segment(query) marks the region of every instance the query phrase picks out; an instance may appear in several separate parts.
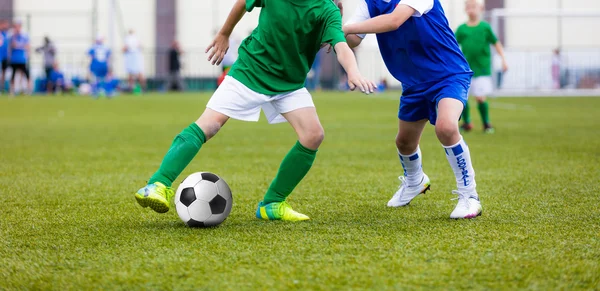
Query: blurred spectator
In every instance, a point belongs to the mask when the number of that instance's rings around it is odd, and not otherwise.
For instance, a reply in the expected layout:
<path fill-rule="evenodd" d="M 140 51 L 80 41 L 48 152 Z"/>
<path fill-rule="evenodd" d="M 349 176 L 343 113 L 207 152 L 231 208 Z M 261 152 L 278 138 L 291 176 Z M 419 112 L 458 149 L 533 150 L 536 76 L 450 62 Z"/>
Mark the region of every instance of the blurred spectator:
<path fill-rule="evenodd" d="M 561 52 L 559 48 L 558 48 L 553 51 L 552 64 L 552 73 L 553 89 L 560 89 L 562 88 L 561 83 Z"/>
<path fill-rule="evenodd" d="M 55 62 L 51 70 L 50 69 L 50 74 L 48 78 L 47 77 L 47 82 L 48 94 L 61 92 L 59 93 L 67 92 L 71 90 L 71 84 L 65 78 L 64 73 L 60 69 L 58 62 Z"/>
<path fill-rule="evenodd" d="M 167 90 L 182 91 L 184 87 L 180 72 L 181 68 L 181 63 L 180 56 L 182 52 L 178 41 L 174 40 L 168 53 L 168 66 L 169 72 Z"/>
<path fill-rule="evenodd" d="M 130 89 L 135 92 L 136 90 L 136 81 L 138 81 L 140 86 L 142 90 L 145 89 L 146 85 L 145 79 L 143 74 L 144 68 L 143 58 L 142 53 L 142 48 L 140 43 L 134 31 L 131 29 L 125 39 L 125 45 L 124 49 L 125 57 L 125 62 L 126 70 L 128 74 L 128 81 Z"/>
<path fill-rule="evenodd" d="M 50 37 L 46 36 L 44 38 L 44 45 L 38 48 L 36 48 L 36 52 L 38 53 L 42 53 L 43 55 L 44 65 L 44 69 L 46 76 L 47 79 L 50 78 L 51 73 L 55 63 L 56 50 L 55 46 L 49 38 Z"/>
<path fill-rule="evenodd" d="M 103 37 L 98 37 L 94 45 L 89 49 L 88 54 L 90 58 L 90 70 L 92 77 L 92 81 L 91 83 L 93 96 L 98 97 L 99 93 L 105 86 L 106 79 L 109 74 L 110 69 L 109 67 L 111 54 L 111 50 L 103 44 Z"/>
<path fill-rule="evenodd" d="M 0 59 L 1 63 L 0 82 L 0 92 L 4 92 L 5 88 L 5 73 L 9 66 L 9 49 L 10 39 L 9 28 L 10 26 L 8 20 L 2 19 L 0 22 Z"/>
<path fill-rule="evenodd" d="M 27 84 L 27 94 L 31 93 L 32 86 L 30 78 L 28 64 L 30 48 L 30 41 L 28 35 L 22 31 L 22 25 L 21 21 L 15 21 L 14 26 L 14 31 L 11 37 L 10 48 L 10 65 L 13 69 L 10 85 L 11 95 L 15 95 L 15 78 L 17 73 L 19 73 L 26 78 Z"/>
<path fill-rule="evenodd" d="M 234 37 L 230 37 L 229 42 L 229 48 L 223 59 L 222 64 L 222 73 L 217 80 L 217 85 L 219 86 L 221 84 L 231 68 L 236 61 L 238 57 L 238 50 L 240 45 L 240 41 L 239 41 Z"/>
<path fill-rule="evenodd" d="M 306 87 L 309 91 L 320 90 L 321 88 L 320 78 L 321 74 L 321 61 L 322 55 L 327 49 L 326 47 L 325 49 L 321 49 L 316 55 L 311 68 L 307 76 L 306 83 Z"/>
<path fill-rule="evenodd" d="M 388 84 L 387 79 L 383 78 L 378 85 L 377 90 L 380 93 L 385 92 L 388 88 Z"/>

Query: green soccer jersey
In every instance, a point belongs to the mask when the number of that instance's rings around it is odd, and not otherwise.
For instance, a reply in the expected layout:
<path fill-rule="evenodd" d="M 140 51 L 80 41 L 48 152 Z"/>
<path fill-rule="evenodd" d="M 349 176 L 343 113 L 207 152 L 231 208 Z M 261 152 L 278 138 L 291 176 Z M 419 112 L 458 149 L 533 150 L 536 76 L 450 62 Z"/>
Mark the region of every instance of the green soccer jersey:
<path fill-rule="evenodd" d="M 487 22 L 481 21 L 477 26 L 470 26 L 466 24 L 462 24 L 456 31 L 456 38 L 471 68 L 474 73 L 474 77 L 487 76 L 491 76 L 491 52 L 490 45 L 495 44 L 498 40 L 491 27 Z"/>
<path fill-rule="evenodd" d="M 340 42 L 345 42 L 345 38 L 342 28 L 342 18 L 339 10 L 332 0 L 246 0 L 246 10 L 250 12 L 256 7 L 262 7 L 259 19 L 259 23 L 250 36 L 243 41 L 239 49 L 239 57 L 228 74 L 256 92 L 267 95 L 275 95 L 296 90 L 304 87 L 305 79 L 320 48 L 322 43 L 328 43 L 334 45 Z"/>

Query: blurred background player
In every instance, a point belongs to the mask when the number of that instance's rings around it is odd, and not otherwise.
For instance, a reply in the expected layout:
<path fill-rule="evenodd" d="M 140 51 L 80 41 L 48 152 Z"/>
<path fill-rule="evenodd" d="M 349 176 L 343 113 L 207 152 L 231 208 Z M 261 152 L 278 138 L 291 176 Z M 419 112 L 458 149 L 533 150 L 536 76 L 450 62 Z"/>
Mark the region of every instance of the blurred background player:
<path fill-rule="evenodd" d="M 391 74 L 402 83 L 403 88 L 398 115 L 398 133 L 396 139 L 397 152 L 405 174 L 399 177 L 401 185 L 388 203 L 387 207 L 400 207 L 408 205 L 415 197 L 427 191 L 430 186 L 430 180 L 423 170 L 421 151 L 419 145 L 424 128 L 428 121 L 435 126 L 435 132 L 444 149 L 446 158 L 455 175 L 457 189 L 451 193 L 458 195 L 458 203 L 450 215 L 451 219 L 469 219 L 481 215 L 482 209 L 476 187 L 474 170 L 472 166 L 469 148 L 460 133 L 458 121 L 468 98 L 469 85 L 473 74 L 455 39 L 439 0 L 361 0 L 355 15 L 343 29 L 352 48 L 360 44 L 367 33 L 375 33 L 383 60 Z"/>
<path fill-rule="evenodd" d="M 229 42 L 229 48 L 224 57 L 222 63 L 222 74 L 218 77 L 217 82 L 218 86 L 223 82 L 229 71 L 237 59 L 238 57 L 238 51 L 240 43 L 235 36 L 231 36 Z M 252 32 L 248 33 L 251 34 Z"/>
<path fill-rule="evenodd" d="M 182 53 L 179 42 L 174 39 L 168 52 L 168 69 L 169 73 L 167 85 L 167 90 L 180 91 L 184 91 L 184 86 L 180 71 L 181 69 L 181 57 L 180 59 Z"/>
<path fill-rule="evenodd" d="M 66 79 L 64 74 L 60 68 L 58 62 L 55 62 L 47 78 L 47 84 L 48 94 L 55 93 L 62 93 L 71 91 L 71 86 L 70 82 Z"/>
<path fill-rule="evenodd" d="M 146 83 L 145 78 L 143 74 L 144 68 L 144 62 L 142 52 L 142 47 L 138 38 L 133 30 L 129 30 L 128 34 L 125 39 L 124 43 L 125 43 L 124 51 L 125 55 L 125 65 L 126 71 L 128 75 L 128 83 L 131 90 L 138 93 L 146 88 Z M 139 82 L 140 87 L 136 86 L 136 82 Z"/>
<path fill-rule="evenodd" d="M 94 97 L 98 97 L 101 91 L 105 90 L 106 84 L 106 79 L 109 72 L 110 60 L 111 54 L 111 50 L 103 44 L 103 37 L 98 37 L 94 45 L 89 49 L 88 54 L 90 58 L 90 70 L 92 77 L 92 93 Z"/>
<path fill-rule="evenodd" d="M 10 89 L 11 95 L 14 95 L 16 91 L 16 84 L 15 79 L 18 73 L 19 74 L 26 79 L 27 94 L 31 94 L 32 90 L 32 85 L 29 72 L 28 64 L 30 49 L 30 42 L 29 37 L 26 33 L 22 31 L 22 24 L 20 20 L 14 22 L 14 30 L 11 37 L 10 48 L 10 65 L 13 70 L 10 85 Z"/>
<path fill-rule="evenodd" d="M 9 66 L 9 49 L 10 43 L 9 26 L 10 28 L 9 22 L 5 19 L 0 19 L 0 59 L 1 63 L 0 80 L 0 92 L 5 92 L 5 75 L 7 70 Z"/>
<path fill-rule="evenodd" d="M 562 64 L 561 56 L 561 52 L 559 48 L 555 48 L 553 52 L 552 61 L 551 73 L 552 75 L 553 89 L 557 90 L 562 88 L 561 79 L 561 62 Z"/>
<path fill-rule="evenodd" d="M 321 49 L 317 54 L 314 61 L 310 71 L 309 72 L 307 76 L 306 83 L 306 88 L 310 91 L 320 90 L 321 88 L 320 82 L 321 70 L 321 61 L 322 55 L 327 49 L 326 47 L 325 49 Z"/>
<path fill-rule="evenodd" d="M 44 38 L 44 42 L 43 46 L 36 48 L 36 53 L 43 53 L 43 60 L 45 75 L 47 80 L 49 80 L 53 69 L 55 65 L 56 49 L 54 44 L 47 35 Z"/>
<path fill-rule="evenodd" d="M 492 58 L 490 45 L 494 45 L 502 61 L 502 71 L 506 72 L 508 68 L 504 53 L 503 46 L 494 33 L 490 25 L 486 22 L 481 20 L 481 15 L 483 11 L 483 5 L 477 0 L 468 0 L 464 3 L 469 20 L 457 28 L 456 34 L 456 38 L 474 74 L 471 84 L 469 95 L 476 98 L 485 133 L 493 133 L 494 129 L 490 123 L 489 106 L 486 97 L 493 92 L 492 65 Z M 462 117 L 463 121 L 462 129 L 469 132 L 473 127 L 471 123 L 470 112 L 470 108 L 467 101 Z"/>

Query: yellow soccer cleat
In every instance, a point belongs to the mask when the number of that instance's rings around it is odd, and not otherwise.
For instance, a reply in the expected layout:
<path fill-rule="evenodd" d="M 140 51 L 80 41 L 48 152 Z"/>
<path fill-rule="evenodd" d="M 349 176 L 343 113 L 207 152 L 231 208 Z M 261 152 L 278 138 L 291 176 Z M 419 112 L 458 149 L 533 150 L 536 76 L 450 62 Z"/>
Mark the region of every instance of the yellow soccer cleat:
<path fill-rule="evenodd" d="M 165 213 L 169 211 L 174 194 L 173 188 L 164 186 L 161 182 L 156 182 L 153 184 L 149 184 L 139 190 L 135 193 L 135 197 L 138 203 L 143 207 L 149 207 L 156 212 L 161 213 Z"/>
<path fill-rule="evenodd" d="M 285 202 L 275 202 L 264 205 L 263 201 L 259 203 L 256 213 L 256 217 L 259 219 L 268 220 L 297 221 L 305 221 L 311 219 L 305 215 L 295 211 L 292 208 L 288 203 L 284 201 Z"/>

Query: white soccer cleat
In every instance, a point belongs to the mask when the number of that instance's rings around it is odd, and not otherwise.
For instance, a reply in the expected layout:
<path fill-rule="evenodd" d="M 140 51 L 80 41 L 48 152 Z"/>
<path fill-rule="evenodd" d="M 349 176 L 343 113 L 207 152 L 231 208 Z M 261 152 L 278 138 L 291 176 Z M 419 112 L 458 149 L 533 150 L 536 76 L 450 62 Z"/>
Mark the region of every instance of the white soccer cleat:
<path fill-rule="evenodd" d="M 409 186 L 404 176 L 400 176 L 399 179 L 402 182 L 399 188 L 392 198 L 388 201 L 387 206 L 390 207 L 399 207 L 408 205 L 414 198 L 420 194 L 425 194 L 430 188 L 430 180 L 426 174 L 424 174 L 420 184 L 413 186 Z"/>
<path fill-rule="evenodd" d="M 457 206 L 451 214 L 450 217 L 452 219 L 469 219 L 474 218 L 482 214 L 482 207 L 478 197 L 475 195 L 455 190 L 451 192 L 459 197 L 452 200 L 458 200 Z"/>

